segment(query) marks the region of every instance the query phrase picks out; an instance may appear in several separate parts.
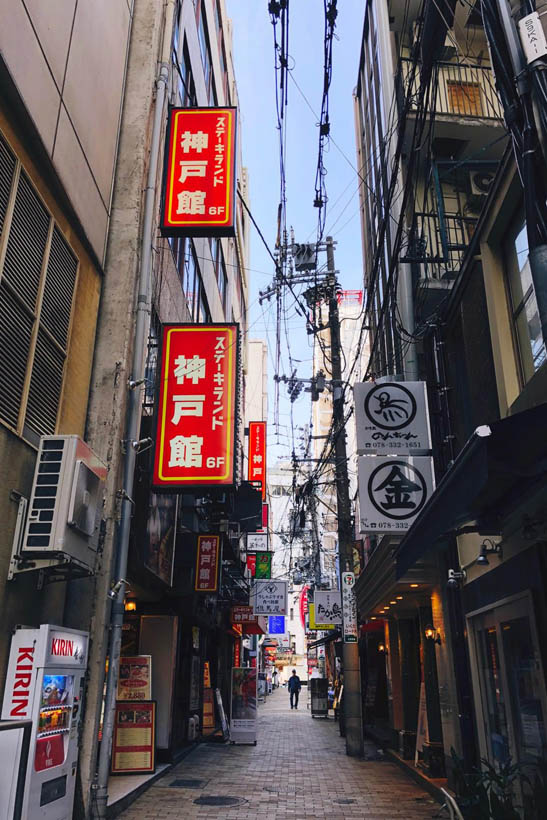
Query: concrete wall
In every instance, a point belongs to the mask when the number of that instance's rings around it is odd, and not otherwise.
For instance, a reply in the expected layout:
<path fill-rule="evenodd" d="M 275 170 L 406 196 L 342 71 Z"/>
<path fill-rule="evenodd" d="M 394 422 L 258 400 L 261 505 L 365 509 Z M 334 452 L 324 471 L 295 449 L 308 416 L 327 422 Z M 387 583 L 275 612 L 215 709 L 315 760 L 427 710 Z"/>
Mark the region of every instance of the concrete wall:
<path fill-rule="evenodd" d="M 47 0 L 0 0 L 0 53 L 20 97 L 35 125 L 39 136 L 99 261 L 103 260 L 110 212 L 111 194 L 117 149 L 118 128 L 124 81 L 127 48 L 131 25 L 131 0 Z"/>
<path fill-rule="evenodd" d="M 79 239 L 75 229 L 59 205 L 30 154 L 25 150 L 21 138 L 11 123 L 8 112 L 0 106 L 0 130 L 46 206 L 63 236 L 79 261 L 63 387 L 59 408 L 57 430 L 59 434 L 84 434 L 87 405 L 90 385 L 93 351 L 101 283 L 101 276 Z M 0 693 L 3 689 L 5 671 L 13 627 L 19 623 L 38 625 L 43 622 L 63 623 L 65 590 L 66 584 L 45 585 L 41 590 L 37 589 L 38 576 L 36 572 L 19 575 L 13 581 L 7 581 L 18 503 L 9 495 L 14 491 L 29 499 L 36 460 L 36 447 L 0 423 L 0 624 Z"/>

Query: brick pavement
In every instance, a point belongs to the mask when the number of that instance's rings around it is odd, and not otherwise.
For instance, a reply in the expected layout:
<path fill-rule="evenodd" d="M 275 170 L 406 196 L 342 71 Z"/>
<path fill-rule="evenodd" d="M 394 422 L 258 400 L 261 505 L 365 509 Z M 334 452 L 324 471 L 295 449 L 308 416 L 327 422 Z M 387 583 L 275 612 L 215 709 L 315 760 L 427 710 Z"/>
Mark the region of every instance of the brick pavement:
<path fill-rule="evenodd" d="M 202 744 L 190 755 L 156 782 L 120 816 L 124 820 L 177 820 L 206 817 L 222 820 L 276 820 L 281 817 L 296 820 L 362 818 L 369 820 L 418 820 L 445 816 L 438 804 L 396 765 L 386 760 L 369 760 L 346 757 L 345 743 L 334 720 L 313 719 L 306 707 L 307 690 L 303 689 L 298 711 L 290 710 L 287 690 L 281 688 L 259 705 L 258 746 L 245 745 Z M 215 807 L 194 804 L 197 798 L 211 796 L 239 798 L 239 805 Z M 195 788 L 176 788 L 169 785 L 178 779 L 204 781 Z M 373 746 L 367 746 L 366 752 L 378 758 Z"/>

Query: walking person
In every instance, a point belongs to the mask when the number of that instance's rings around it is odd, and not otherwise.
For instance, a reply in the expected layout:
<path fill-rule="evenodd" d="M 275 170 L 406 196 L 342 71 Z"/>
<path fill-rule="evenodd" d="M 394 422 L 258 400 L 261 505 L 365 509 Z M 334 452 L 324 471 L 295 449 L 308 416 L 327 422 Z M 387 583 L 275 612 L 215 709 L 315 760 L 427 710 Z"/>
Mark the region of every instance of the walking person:
<path fill-rule="evenodd" d="M 294 668 L 288 682 L 288 687 L 290 695 L 290 703 L 291 709 L 295 708 L 296 710 L 298 707 L 298 703 L 299 695 L 301 688 L 301 684 L 300 679 L 297 675 Z"/>

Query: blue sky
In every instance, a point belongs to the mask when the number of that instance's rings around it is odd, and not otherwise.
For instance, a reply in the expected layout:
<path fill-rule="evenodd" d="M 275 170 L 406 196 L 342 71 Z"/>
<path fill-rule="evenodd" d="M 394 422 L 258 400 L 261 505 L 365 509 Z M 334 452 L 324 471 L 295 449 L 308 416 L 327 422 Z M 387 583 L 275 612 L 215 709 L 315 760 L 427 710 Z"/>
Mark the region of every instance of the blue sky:
<path fill-rule="evenodd" d="M 273 30 L 266 0 L 226 0 L 227 12 L 233 23 L 233 52 L 242 118 L 241 131 L 243 162 L 249 168 L 251 210 L 272 251 L 275 244 L 279 195 L 279 140 L 276 117 Z M 331 125 L 331 141 L 324 155 L 328 201 L 325 235 L 332 234 L 337 242 L 335 257 L 340 283 L 344 289 L 362 288 L 362 269 L 352 92 L 356 84 L 365 4 L 356 0 L 339 0 L 333 52 L 332 80 L 329 95 L 329 114 Z M 322 96 L 324 15 L 322 0 L 290 0 L 289 48 L 291 73 L 304 95 L 290 78 L 287 114 L 287 224 L 294 227 L 296 242 L 313 241 L 316 235 L 318 211 L 313 206 L 318 148 L 318 122 Z M 287 454 L 290 405 L 285 386 L 281 385 L 280 420 L 282 438 L 278 448 L 272 421 L 275 330 L 275 302 L 258 304 L 258 292 L 265 289 L 273 278 L 273 265 L 255 230 L 251 228 L 251 259 L 250 338 L 264 338 L 269 345 L 270 411 L 269 436 L 270 462 Z M 283 344 L 280 373 L 290 375 L 285 338 L 289 336 L 292 356 L 298 360 L 298 376 L 310 377 L 312 341 L 305 332 L 303 319 L 294 313 L 292 298 L 287 297 L 287 321 L 282 334 Z M 296 425 L 309 421 L 310 393 L 303 393 L 293 407 Z"/>

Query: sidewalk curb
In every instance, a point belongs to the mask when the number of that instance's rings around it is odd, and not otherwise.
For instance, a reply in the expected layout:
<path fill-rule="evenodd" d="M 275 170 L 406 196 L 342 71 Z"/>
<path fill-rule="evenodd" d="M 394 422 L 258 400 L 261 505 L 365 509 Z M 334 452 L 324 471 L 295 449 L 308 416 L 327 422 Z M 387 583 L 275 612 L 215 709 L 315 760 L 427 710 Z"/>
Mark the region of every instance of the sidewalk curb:
<path fill-rule="evenodd" d="M 139 786 L 133 791 L 113 803 L 108 805 L 106 814 L 107 820 L 112 820 L 128 808 L 145 792 L 155 783 L 161 778 L 166 775 L 186 757 L 198 748 L 201 742 L 196 741 L 176 754 L 174 760 L 165 768 L 151 776 L 147 781 Z"/>

